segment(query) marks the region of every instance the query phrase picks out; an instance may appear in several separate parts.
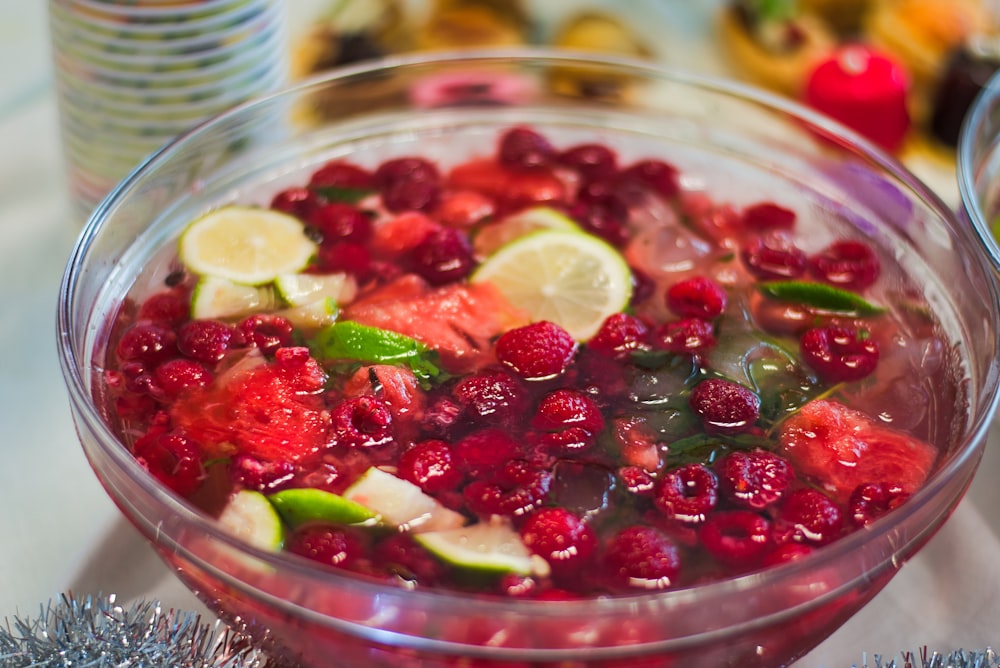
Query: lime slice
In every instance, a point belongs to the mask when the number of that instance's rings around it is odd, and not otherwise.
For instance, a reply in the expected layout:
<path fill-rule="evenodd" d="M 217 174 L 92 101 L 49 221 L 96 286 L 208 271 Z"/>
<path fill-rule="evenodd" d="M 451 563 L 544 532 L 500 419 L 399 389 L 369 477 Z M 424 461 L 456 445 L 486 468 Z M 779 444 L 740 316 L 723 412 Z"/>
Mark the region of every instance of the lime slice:
<path fill-rule="evenodd" d="M 536 232 L 510 242 L 484 261 L 470 278 L 473 282 L 491 282 L 513 306 L 524 310 L 535 320 L 547 320 L 560 325 L 578 340 L 586 340 L 594 335 L 607 317 L 626 308 L 633 288 L 631 270 L 620 252 L 605 242 L 590 234 L 558 230 L 545 230 Z"/>
<path fill-rule="evenodd" d="M 356 281 L 348 275 L 343 273 L 327 274 L 315 274 L 293 273 L 280 275 L 275 279 L 274 284 L 279 296 L 292 306 L 301 306 L 313 303 L 322 298 L 331 298 L 339 305 L 352 301 L 357 289 Z"/>
<path fill-rule="evenodd" d="M 426 345 L 408 336 L 389 330 L 363 325 L 354 321 L 344 320 L 321 329 L 311 343 L 316 355 L 327 360 L 351 360 L 371 364 L 392 364 L 409 366 L 420 379 L 432 378 L 440 374 L 440 369 L 431 361 L 432 353 Z"/>
<path fill-rule="evenodd" d="M 211 212 L 189 224 L 179 238 L 179 255 L 182 262 L 195 273 L 220 277 L 239 283 L 258 285 L 270 282 L 280 275 L 296 272 L 305 267 L 317 250 L 317 245 L 306 236 L 303 224 L 292 216 L 268 209 L 239 206 L 229 206 Z"/>
<path fill-rule="evenodd" d="M 318 330 L 334 323 L 339 313 L 337 301 L 332 298 L 320 298 L 312 302 L 278 311 L 274 313 L 288 320 L 294 327 L 309 330 Z"/>
<path fill-rule="evenodd" d="M 379 515 L 383 523 L 408 531 L 421 532 L 456 528 L 465 525 L 465 517 L 461 514 L 445 507 L 434 498 L 426 494 L 416 485 L 383 470 L 372 467 L 360 476 L 343 494 L 344 498 L 369 509 Z"/>
<path fill-rule="evenodd" d="M 474 251 L 481 256 L 488 256 L 506 244 L 530 233 L 545 229 L 552 229 L 568 231 L 580 231 L 579 225 L 563 213 L 549 207 L 540 206 L 526 209 L 493 223 L 484 226 L 477 231 L 472 241 Z"/>
<path fill-rule="evenodd" d="M 241 490 L 234 495 L 223 510 L 218 520 L 225 529 L 237 537 L 254 546 L 266 550 L 277 551 L 283 546 L 284 532 L 282 521 L 274 507 L 263 494 L 250 490 Z"/>
<path fill-rule="evenodd" d="M 543 558 L 532 554 L 524 544 L 519 534 L 504 520 L 495 520 L 447 530 L 426 532 L 413 536 L 419 543 L 444 563 L 470 571 L 487 575 L 499 575 L 507 573 L 544 576 L 548 574 L 550 568 Z"/>
<path fill-rule="evenodd" d="M 193 289 L 191 311 L 192 318 L 198 319 L 207 318 L 217 318 L 222 319 L 239 317 L 263 310 L 271 310 L 275 304 L 275 298 L 271 288 L 237 283 L 227 279 L 214 276 L 203 276 Z"/>
<path fill-rule="evenodd" d="M 283 520 L 293 528 L 310 521 L 319 521 L 342 525 L 372 524 L 377 521 L 379 515 L 368 508 L 337 494 L 314 488 L 295 488 L 279 491 L 267 497 Z"/>
<path fill-rule="evenodd" d="M 792 281 L 775 281 L 757 284 L 759 291 L 768 296 L 783 301 L 793 302 L 827 311 L 861 316 L 878 315 L 885 312 L 886 308 L 871 303 L 856 293 L 824 283 L 790 280 Z"/>

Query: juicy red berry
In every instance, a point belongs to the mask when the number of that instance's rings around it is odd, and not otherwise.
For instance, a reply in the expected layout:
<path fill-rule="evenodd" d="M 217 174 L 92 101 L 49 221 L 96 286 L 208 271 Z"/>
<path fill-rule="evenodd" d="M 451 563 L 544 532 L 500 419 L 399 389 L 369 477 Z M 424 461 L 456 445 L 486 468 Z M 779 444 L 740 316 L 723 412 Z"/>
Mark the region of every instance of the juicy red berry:
<path fill-rule="evenodd" d="M 469 509 L 482 516 L 496 515 L 511 516 L 522 516 L 540 506 L 545 500 L 551 487 L 552 479 L 551 472 L 524 460 L 510 460 L 486 479 L 475 480 L 466 485 L 463 491 L 463 496 Z"/>
<path fill-rule="evenodd" d="M 456 488 L 464 477 L 455 462 L 451 446 L 444 441 L 433 439 L 415 443 L 401 454 L 398 464 L 398 474 L 404 479 L 417 485 L 424 491 L 431 494 Z"/>
<path fill-rule="evenodd" d="M 437 397 L 426 407 L 420 420 L 420 427 L 427 436 L 442 437 L 447 436 L 462 413 L 462 407 L 456 402 L 447 397 Z"/>
<path fill-rule="evenodd" d="M 189 496 L 198 489 L 205 477 L 205 473 L 202 466 L 200 450 L 192 440 L 177 432 L 166 432 L 154 426 L 142 437 L 135 442 L 134 451 L 137 460 L 160 482 L 181 496 Z"/>
<path fill-rule="evenodd" d="M 367 243 L 372 235 L 372 222 L 368 215 L 354 206 L 340 202 L 333 202 L 321 206 L 308 215 L 307 222 L 320 232 L 324 243 L 348 242 L 362 244 Z"/>
<path fill-rule="evenodd" d="M 712 322 L 697 318 L 687 318 L 681 320 L 668 322 L 661 325 L 655 330 L 651 337 L 651 341 L 656 348 L 680 354 L 701 355 L 717 345 Z"/>
<path fill-rule="evenodd" d="M 898 507 L 908 499 L 910 495 L 901 488 L 895 485 L 887 483 L 867 483 L 858 486 L 851 494 L 848 504 L 848 516 L 855 526 L 867 526 L 890 511 Z"/>
<path fill-rule="evenodd" d="M 576 171 L 585 181 L 594 181 L 609 180 L 617 170 L 617 156 L 613 151 L 601 144 L 580 144 L 571 147 L 561 152 L 557 159 L 560 164 Z"/>
<path fill-rule="evenodd" d="M 652 527 L 644 526 L 631 526 L 620 531 L 612 537 L 604 552 L 603 562 L 613 580 L 630 587 L 645 589 L 666 589 L 675 583 L 681 568 L 680 554 L 676 546 L 666 534 Z"/>
<path fill-rule="evenodd" d="M 843 525 L 842 512 L 835 502 L 818 490 L 807 488 L 801 488 L 788 493 L 780 505 L 775 523 L 775 532 L 784 542 L 791 541 L 822 545 L 830 542 L 840 535 Z"/>
<path fill-rule="evenodd" d="M 690 395 L 689 404 L 709 432 L 731 434 L 744 432 L 754 425 L 759 416 L 760 406 L 760 398 L 753 391 L 739 384 L 723 379 L 707 379 L 695 386 Z"/>
<path fill-rule="evenodd" d="M 321 245 L 317 254 L 317 267 L 322 271 L 328 273 L 342 272 L 352 275 L 360 281 L 364 281 L 370 278 L 374 271 L 374 265 L 368 245 L 346 242 Z"/>
<path fill-rule="evenodd" d="M 590 557 L 596 546 L 596 536 L 592 528 L 581 519 L 564 508 L 554 507 L 541 509 L 528 516 L 520 530 L 520 534 L 525 544 L 531 552 L 544 558 L 550 565 L 557 576 L 577 571 Z"/>
<path fill-rule="evenodd" d="M 616 216 L 612 210 L 600 204 L 577 202 L 570 210 L 569 215 L 574 220 L 586 231 L 604 240 L 610 244 L 619 248 L 624 247 L 628 240 L 628 232 L 625 220 Z"/>
<path fill-rule="evenodd" d="M 326 525 L 311 524 L 301 527 L 292 532 L 287 541 L 285 548 L 291 552 L 327 566 L 349 569 L 357 564 L 364 555 L 364 547 L 358 537 L 342 528 Z"/>
<path fill-rule="evenodd" d="M 176 354 L 176 335 L 172 330 L 156 324 L 140 322 L 129 327 L 122 335 L 116 349 L 117 356 L 122 362 L 131 361 L 143 362 L 150 365 L 154 365 L 171 357 Z"/>
<path fill-rule="evenodd" d="M 340 159 L 331 161 L 317 169 L 312 175 L 309 181 L 309 187 L 314 190 L 318 190 L 326 199 L 337 200 L 355 200 L 366 191 L 371 191 L 375 189 L 374 177 L 368 170 L 349 162 Z"/>
<path fill-rule="evenodd" d="M 632 465 L 621 467 L 618 471 L 618 477 L 627 491 L 638 496 L 651 496 L 654 491 L 656 479 L 647 471 L 641 467 Z"/>
<path fill-rule="evenodd" d="M 656 481 L 653 497 L 654 503 L 668 518 L 690 524 L 703 522 L 710 511 L 714 509 L 718 501 L 719 481 L 715 474 L 702 463 L 691 463 L 673 469 L 662 474 Z"/>
<path fill-rule="evenodd" d="M 309 393 L 321 390 L 327 379 L 326 373 L 312 356 L 308 348 L 304 346 L 290 346 L 279 348 L 275 351 L 275 362 L 274 367 L 283 383 L 295 392 Z"/>
<path fill-rule="evenodd" d="M 460 440 L 454 446 L 457 463 L 466 471 L 473 475 L 478 475 L 496 470 L 508 461 L 520 455 L 521 448 L 509 433 L 501 429 L 489 428 L 473 432 Z"/>
<path fill-rule="evenodd" d="M 807 266 L 807 258 L 805 252 L 795 246 L 793 242 L 784 235 L 774 234 L 769 234 L 751 239 L 743 248 L 741 255 L 744 263 L 747 268 L 756 278 L 764 280 L 785 280 L 797 278 L 804 274 Z"/>
<path fill-rule="evenodd" d="M 174 327 L 189 318 L 190 306 L 189 299 L 183 294 L 176 290 L 169 290 L 153 294 L 143 302 L 137 315 L 137 321 L 147 320 L 166 327 Z"/>
<path fill-rule="evenodd" d="M 387 405 L 378 398 L 370 396 L 362 396 L 344 400 L 331 410 L 330 437 L 334 443 L 353 448 L 366 448 L 384 446 L 392 441 L 392 415 Z"/>
<path fill-rule="evenodd" d="M 574 389 L 562 388 L 545 395 L 539 403 L 531 423 L 534 428 L 547 431 L 558 431 L 571 426 L 578 426 L 595 434 L 600 432 L 604 426 L 604 419 L 595 401 L 588 395 Z"/>
<path fill-rule="evenodd" d="M 633 288 L 630 303 L 633 306 L 640 304 L 652 297 L 656 289 L 656 284 L 654 280 L 644 272 L 632 266 L 631 271 Z"/>
<path fill-rule="evenodd" d="M 780 545 L 766 555 L 762 563 L 763 566 L 776 566 L 798 560 L 812 553 L 814 549 L 812 546 L 801 543 L 795 543 L 793 542 Z"/>
<path fill-rule="evenodd" d="M 666 292 L 666 304 L 671 311 L 683 318 L 698 318 L 710 320 L 720 315 L 725 308 L 727 300 L 726 291 L 714 281 L 706 277 L 698 276 L 681 281 L 672 285 Z"/>
<path fill-rule="evenodd" d="M 736 450 L 726 455 L 716 465 L 723 492 L 730 501 L 738 505 L 754 510 L 759 510 L 778 501 L 788 489 L 794 478 L 794 473 L 790 465 L 784 458 L 765 450 L 743 451 Z"/>
<path fill-rule="evenodd" d="M 276 492 L 295 477 L 295 466 L 292 462 L 284 460 L 266 461 L 247 455 L 237 454 L 232 460 L 230 467 L 230 474 L 234 480 L 247 488 L 262 492 Z"/>
<path fill-rule="evenodd" d="M 429 232 L 407 255 L 407 263 L 410 269 L 433 285 L 441 285 L 463 279 L 470 273 L 474 265 L 471 247 L 465 234 L 455 228 L 441 227 Z"/>
<path fill-rule="evenodd" d="M 794 227 L 796 220 L 796 215 L 794 211 L 780 206 L 772 202 L 763 202 L 747 207 L 743 212 L 743 224 L 747 229 L 757 231 L 772 229 L 790 229 Z"/>
<path fill-rule="evenodd" d="M 487 369 L 465 377 L 456 384 L 452 394 L 467 416 L 476 420 L 487 419 L 493 424 L 505 424 L 522 416 L 527 402 L 524 389 L 520 381 L 504 371 Z"/>
<path fill-rule="evenodd" d="M 373 558 L 375 563 L 380 569 L 393 574 L 405 580 L 414 582 L 424 586 L 434 584 L 444 578 L 448 569 L 440 560 L 436 559 L 407 533 L 399 533 L 380 542 L 375 546 Z"/>
<path fill-rule="evenodd" d="M 841 240 L 833 243 L 822 251 L 809 258 L 809 265 L 812 272 L 818 279 L 836 286 L 851 290 L 862 290 L 873 284 L 880 275 L 880 262 L 871 247 L 862 242 L 850 240 Z"/>
<path fill-rule="evenodd" d="M 619 180 L 639 184 L 666 198 L 672 198 L 680 192 L 679 177 L 678 170 L 667 163 L 657 160 L 643 160 L 635 163 L 623 170 L 620 175 Z"/>
<path fill-rule="evenodd" d="M 321 202 L 313 191 L 304 187 L 291 187 L 277 193 L 271 200 L 270 208 L 293 216 L 303 221 L 308 220 L 310 214 L 320 206 Z"/>
<path fill-rule="evenodd" d="M 563 373 L 571 362 L 577 350 L 577 343 L 568 332 L 556 324 L 546 321 L 539 321 L 526 326 L 509 330 L 499 337 L 495 346 L 495 352 L 500 362 L 509 368 L 522 378 L 529 380 L 543 380 L 553 378 Z"/>
<path fill-rule="evenodd" d="M 649 334 L 649 329 L 643 321 L 632 315 L 624 313 L 616 313 L 605 319 L 597 333 L 587 343 L 587 347 L 609 357 L 620 360 L 626 360 L 633 351 L 642 350 L 648 347 L 647 339 Z"/>
<path fill-rule="evenodd" d="M 216 320 L 200 319 L 188 321 L 179 327 L 177 333 L 177 348 L 183 355 L 206 364 L 213 364 L 223 359 L 231 346 L 239 344 L 239 338 L 236 332 L 230 325 Z"/>
<path fill-rule="evenodd" d="M 510 128 L 499 138 L 498 159 L 502 165 L 520 169 L 529 169 L 546 166 L 552 162 L 556 155 L 556 151 L 548 140 L 539 133 L 529 128 L 521 127 Z"/>
<path fill-rule="evenodd" d="M 387 161 L 378 167 L 374 175 L 374 182 L 380 193 L 384 204 L 390 211 L 397 212 L 412 210 L 423 211 L 430 211 L 437 205 L 441 190 L 440 175 L 436 167 L 430 162 L 424 159 L 415 157 L 405 157 Z"/>
<path fill-rule="evenodd" d="M 211 372 L 203 365 L 196 361 L 183 358 L 176 358 L 164 362 L 157 366 L 154 372 L 155 384 L 169 397 L 176 397 L 185 391 L 190 389 L 207 386 L 211 383 L 213 377 Z"/>
<path fill-rule="evenodd" d="M 746 510 L 717 511 L 708 517 L 699 530 L 698 537 L 708 553 L 721 563 L 732 567 L 747 568 L 757 565 L 773 546 L 771 524 L 767 519 L 754 512 Z"/>
<path fill-rule="evenodd" d="M 826 382 L 849 382 L 863 379 L 873 372 L 879 361 L 879 347 L 876 341 L 867 336 L 865 332 L 847 327 L 828 326 L 815 328 L 805 331 L 800 340 L 800 350 L 804 361 Z"/>
<path fill-rule="evenodd" d="M 271 314 L 254 314 L 239 322 L 236 328 L 238 333 L 246 342 L 255 346 L 267 354 L 273 353 L 278 347 L 290 346 L 292 342 L 293 326 L 286 318 Z"/>

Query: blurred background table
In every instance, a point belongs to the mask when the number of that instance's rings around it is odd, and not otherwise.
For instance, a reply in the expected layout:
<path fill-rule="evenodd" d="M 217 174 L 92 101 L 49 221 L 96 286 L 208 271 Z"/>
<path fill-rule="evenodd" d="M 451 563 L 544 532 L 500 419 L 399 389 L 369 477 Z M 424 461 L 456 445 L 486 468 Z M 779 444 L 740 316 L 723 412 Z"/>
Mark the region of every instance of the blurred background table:
<path fill-rule="evenodd" d="M 60 274 L 81 226 L 73 221 L 66 193 L 49 54 L 45 3 L 38 0 L 4 0 L 0 5 L 0 234 L 0 347 L 5 359 L 0 368 L 0 569 L 0 617 L 37 615 L 42 604 L 65 591 L 81 595 L 114 592 L 121 599 L 158 599 L 168 608 L 204 610 L 193 596 L 183 589 L 112 505 L 90 471 L 74 433 L 55 350 L 55 310 Z M 934 540 L 906 566 L 881 595 L 825 643 L 795 665 L 800 667 L 874 665 L 874 656 L 895 657 L 902 651 L 980 649 L 1000 642 L 1000 452 L 1000 433 L 995 426 L 984 463 L 968 496 Z M 671 0 L 656 5 L 667 21 L 672 7 L 682 8 L 670 31 L 668 63 L 722 74 L 705 38 L 709 18 L 693 23 L 685 1 Z M 307 25 L 317 0 L 291 0 L 291 35 Z M 954 183 L 933 174 L 945 200 L 955 205 Z"/>

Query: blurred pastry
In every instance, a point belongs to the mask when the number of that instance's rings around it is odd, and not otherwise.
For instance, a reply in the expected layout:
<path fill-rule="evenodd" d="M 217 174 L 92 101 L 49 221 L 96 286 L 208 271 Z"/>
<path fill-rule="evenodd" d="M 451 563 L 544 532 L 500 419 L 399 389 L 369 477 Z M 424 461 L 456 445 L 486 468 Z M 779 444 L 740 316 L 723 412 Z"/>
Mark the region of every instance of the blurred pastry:
<path fill-rule="evenodd" d="M 532 26 L 528 15 L 519 0 L 435 0 L 416 34 L 416 48 L 424 50 L 500 47 L 522 45 L 529 41 Z"/>
<path fill-rule="evenodd" d="M 865 15 L 874 6 L 874 0 L 798 0 L 797 5 L 800 11 L 818 16 L 841 38 L 851 39 L 857 36 L 861 29 Z"/>

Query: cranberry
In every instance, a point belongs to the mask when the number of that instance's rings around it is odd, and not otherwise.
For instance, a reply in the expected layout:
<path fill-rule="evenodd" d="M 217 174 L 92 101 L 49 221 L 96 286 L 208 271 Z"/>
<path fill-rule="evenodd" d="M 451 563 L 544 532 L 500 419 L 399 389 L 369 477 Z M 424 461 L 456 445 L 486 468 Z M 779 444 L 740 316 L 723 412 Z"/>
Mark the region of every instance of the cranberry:
<path fill-rule="evenodd" d="M 630 465 L 621 467 L 618 471 L 618 477 L 621 482 L 627 491 L 638 496 L 651 496 L 654 491 L 656 479 L 646 470 L 638 466 Z"/>
<path fill-rule="evenodd" d="M 389 211 L 396 212 L 413 210 L 422 211 L 431 211 L 437 204 L 441 189 L 439 172 L 432 163 L 422 158 L 412 157 L 404 157 L 387 161 L 378 167 L 374 175 L 374 182 L 380 193 L 384 204 Z"/>
<path fill-rule="evenodd" d="M 776 234 L 769 234 L 752 239 L 743 247 L 741 255 L 744 263 L 747 268 L 756 278 L 764 280 L 784 280 L 797 278 L 804 274 L 807 266 L 807 260 L 805 252 L 795 246 L 793 242 L 784 235 Z"/>
<path fill-rule="evenodd" d="M 617 169 L 617 156 L 613 151 L 601 144 L 580 144 L 571 147 L 561 152 L 557 159 L 559 163 L 577 172 L 586 181 L 592 181 L 609 180 L 615 173 Z"/>
<path fill-rule="evenodd" d="M 620 175 L 619 180 L 639 184 L 666 198 L 671 198 L 677 195 L 680 191 L 678 170 L 667 163 L 657 160 L 643 160 L 635 163 L 623 170 Z"/>
<path fill-rule="evenodd" d="M 473 475 L 477 475 L 496 470 L 509 460 L 519 456 L 521 448 L 511 435 L 504 430 L 493 428 L 488 428 L 473 432 L 458 441 L 454 446 L 458 464 Z"/>
<path fill-rule="evenodd" d="M 526 127 L 515 127 L 504 132 L 499 139 L 498 160 L 504 166 L 522 169 L 529 169 L 546 166 L 552 162 L 556 155 L 556 151 L 548 140 L 538 132 Z"/>
<path fill-rule="evenodd" d="M 330 437 L 334 443 L 353 448 L 368 448 L 386 445 L 392 441 L 392 415 L 387 405 L 378 398 L 366 395 L 345 400 L 331 410 Z"/>
<path fill-rule="evenodd" d="M 493 199 L 486 195 L 472 190 L 453 190 L 442 193 L 433 217 L 443 225 L 458 228 L 468 228 L 491 221 L 496 213 L 496 204 Z"/>
<path fill-rule="evenodd" d="M 126 329 L 119 340 L 116 350 L 119 361 L 137 361 L 153 365 L 174 356 L 176 352 L 176 334 L 170 329 L 153 323 L 139 322 Z"/>
<path fill-rule="evenodd" d="M 878 363 L 879 355 L 879 347 L 877 342 L 866 335 L 865 331 L 847 327 L 829 326 L 815 328 L 805 331 L 800 340 L 800 349 L 803 360 L 826 382 L 851 382 L 865 378 L 873 372 Z"/>
<path fill-rule="evenodd" d="M 194 493 L 200 486 L 206 475 L 202 466 L 200 449 L 191 439 L 178 432 L 164 432 L 160 426 L 154 426 L 144 436 L 137 440 L 134 446 L 134 452 L 137 459 L 154 477 L 167 487 L 182 496 L 187 497 Z"/>
<path fill-rule="evenodd" d="M 189 317 L 190 309 L 190 303 L 188 298 L 178 290 L 166 290 L 152 295 L 143 302 L 137 315 L 137 321 L 148 320 L 168 328 L 174 327 L 185 321 Z"/>
<path fill-rule="evenodd" d="M 655 504 L 668 518 L 687 523 L 699 523 L 704 521 L 709 512 L 713 510 L 717 504 L 719 482 L 715 474 L 702 463 L 690 463 L 663 473 L 656 481 L 653 498 Z"/>
<path fill-rule="evenodd" d="M 287 541 L 285 547 L 288 551 L 324 565 L 348 569 L 358 564 L 364 554 L 364 546 L 357 536 L 344 528 L 321 524 L 309 524 L 301 527 L 292 532 Z"/>
<path fill-rule="evenodd" d="M 716 465 L 723 491 L 727 498 L 738 505 L 755 510 L 760 510 L 778 501 L 790 486 L 795 474 L 790 465 L 784 458 L 765 450 L 743 451 L 736 450 L 726 455 Z"/>
<path fill-rule="evenodd" d="M 511 516 L 520 516 L 532 511 L 544 502 L 550 489 L 552 481 L 551 472 L 526 461 L 517 459 L 508 461 L 488 478 L 472 481 L 463 489 L 463 495 L 469 510 L 482 516 L 496 515 Z"/>
<path fill-rule="evenodd" d="M 770 522 L 762 516 L 749 510 L 718 511 L 708 517 L 699 530 L 698 537 L 707 552 L 720 562 L 729 566 L 744 568 L 756 566 L 772 547 L 772 534 Z"/>
<path fill-rule="evenodd" d="M 462 378 L 453 389 L 453 395 L 466 414 L 477 421 L 488 418 L 492 424 L 505 424 L 522 416 L 526 403 L 525 391 L 520 381 L 504 371 L 487 369 Z"/>
<path fill-rule="evenodd" d="M 728 380 L 714 378 L 702 381 L 692 389 L 689 401 L 691 407 L 701 420 L 708 432 L 731 434 L 745 432 L 754 425 L 759 416 L 760 406 L 760 397 L 748 388 Z"/>
<path fill-rule="evenodd" d="M 443 227 L 431 231 L 407 254 L 409 268 L 433 285 L 441 285 L 463 279 L 470 273 L 474 265 L 471 246 L 465 234 L 453 228 Z"/>
<path fill-rule="evenodd" d="M 783 542 L 792 541 L 821 545 L 828 543 L 840 535 L 843 525 L 843 519 L 841 511 L 837 504 L 821 492 L 811 488 L 800 488 L 787 494 L 779 507 L 776 520 L 775 530 Z"/>
<path fill-rule="evenodd" d="M 415 443 L 401 454 L 398 464 L 398 474 L 404 479 L 417 485 L 424 491 L 431 494 L 457 488 L 463 477 L 454 460 L 451 446 L 443 440 L 432 439 Z"/>
<path fill-rule="evenodd" d="M 177 332 L 177 348 L 181 353 L 190 358 L 206 364 L 213 364 L 223 359 L 230 347 L 240 342 L 236 332 L 230 325 L 219 321 L 206 319 L 199 319 L 186 322 L 180 326 Z"/>
<path fill-rule="evenodd" d="M 190 389 L 208 386 L 212 381 L 212 373 L 203 365 L 199 362 L 183 358 L 176 358 L 164 362 L 155 368 L 154 375 L 156 385 L 169 397 L 175 397 Z"/>
<path fill-rule="evenodd" d="M 320 246 L 317 256 L 317 266 L 321 271 L 329 273 L 342 272 L 353 276 L 362 282 L 371 277 L 375 270 L 375 266 L 368 246 L 349 242 L 325 244 Z"/>
<path fill-rule="evenodd" d="M 880 275 L 880 263 L 874 251 L 864 242 L 849 240 L 842 240 L 833 243 L 823 250 L 809 258 L 809 265 L 812 272 L 818 279 L 839 287 L 852 290 L 862 290 L 873 284 Z"/>
<path fill-rule="evenodd" d="M 286 460 L 264 461 L 248 455 L 238 454 L 232 460 L 230 467 L 230 474 L 234 480 L 245 487 L 262 492 L 272 492 L 277 491 L 293 479 L 295 472 L 295 467 L 293 463 Z"/>
<path fill-rule="evenodd" d="M 616 581 L 630 587 L 646 589 L 664 589 L 674 584 L 680 572 L 681 564 L 679 552 L 676 546 L 667 535 L 653 527 L 636 525 L 623 529 L 612 537 L 604 552 L 603 561 L 611 576 Z"/>
<path fill-rule="evenodd" d="M 605 319 L 597 333 L 587 343 L 587 347 L 609 357 L 620 360 L 626 360 L 632 351 L 644 349 L 648 347 L 647 339 L 649 334 L 649 329 L 643 321 L 632 315 L 624 313 L 616 313 Z"/>
<path fill-rule="evenodd" d="M 714 281 L 706 277 L 698 276 L 681 281 L 671 286 L 666 293 L 666 303 L 672 312 L 683 318 L 691 318 L 712 319 L 720 315 L 726 306 L 727 298 L 725 290 Z"/>
<path fill-rule="evenodd" d="M 254 314 L 237 323 L 237 331 L 244 340 L 260 349 L 264 353 L 269 354 L 275 352 L 279 347 L 290 346 L 292 342 L 293 326 L 286 318 L 271 314 Z"/>
<path fill-rule="evenodd" d="M 340 202 L 332 202 L 319 207 L 308 215 L 307 222 L 321 232 L 323 243 L 348 242 L 366 244 L 372 237 L 372 221 L 364 212 L 352 205 Z"/>
<path fill-rule="evenodd" d="M 293 216 L 303 221 L 307 220 L 312 212 L 320 206 L 320 200 L 312 190 L 304 187 L 291 187 L 277 193 L 271 200 L 270 208 Z"/>
<path fill-rule="evenodd" d="M 568 332 L 556 324 L 546 321 L 539 321 L 526 326 L 509 330 L 499 337 L 495 345 L 495 352 L 500 362 L 509 368 L 522 378 L 529 380 L 544 380 L 556 377 L 564 372 L 577 352 L 577 343 Z"/>
<path fill-rule="evenodd" d="M 700 355 L 717 345 L 712 322 L 696 318 L 687 318 L 681 320 L 664 323 L 655 330 L 651 337 L 654 347 L 679 354 Z"/>
<path fill-rule="evenodd" d="M 899 486 L 887 483 L 867 483 L 858 486 L 851 494 L 848 503 L 848 516 L 855 526 L 867 526 L 888 512 L 898 507 L 906 501 L 910 495 Z"/>
<path fill-rule="evenodd" d="M 531 552 L 544 558 L 550 565 L 557 576 L 575 572 L 589 559 L 596 546 L 596 536 L 592 528 L 581 519 L 564 508 L 555 507 L 540 509 L 528 516 L 519 530 L 525 544 Z"/>
<path fill-rule="evenodd" d="M 368 170 L 349 162 L 337 159 L 329 162 L 322 166 L 313 173 L 309 181 L 309 188 L 318 190 L 329 199 L 357 199 L 359 194 L 375 189 L 374 177 Z"/>
<path fill-rule="evenodd" d="M 780 206 L 772 202 L 763 202 L 746 207 L 743 212 L 743 224 L 747 229 L 758 231 L 770 229 L 790 229 L 794 227 L 796 220 L 796 215 L 794 211 Z"/>

